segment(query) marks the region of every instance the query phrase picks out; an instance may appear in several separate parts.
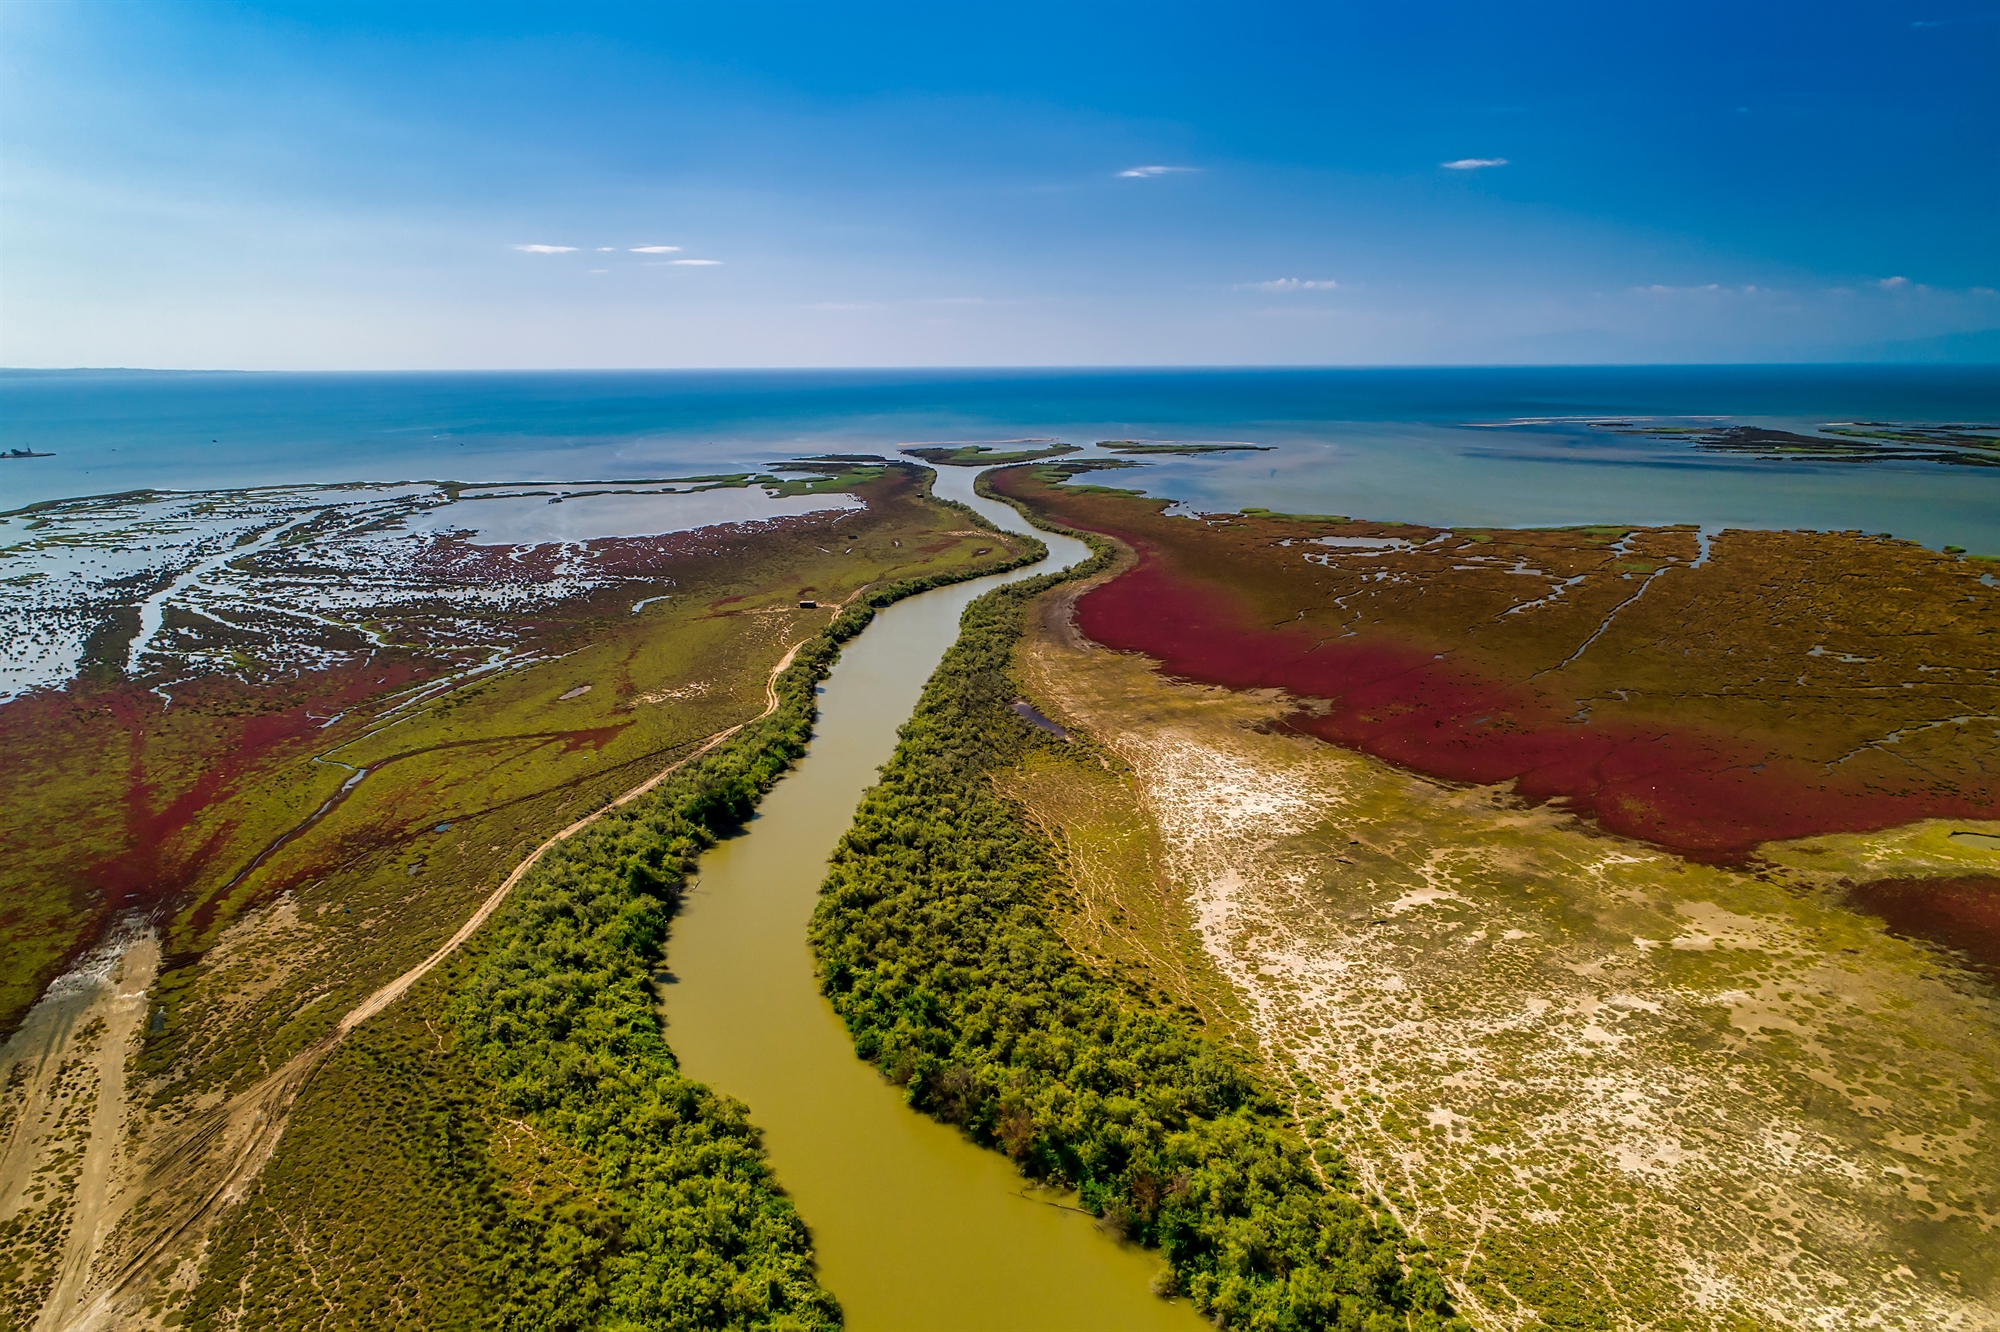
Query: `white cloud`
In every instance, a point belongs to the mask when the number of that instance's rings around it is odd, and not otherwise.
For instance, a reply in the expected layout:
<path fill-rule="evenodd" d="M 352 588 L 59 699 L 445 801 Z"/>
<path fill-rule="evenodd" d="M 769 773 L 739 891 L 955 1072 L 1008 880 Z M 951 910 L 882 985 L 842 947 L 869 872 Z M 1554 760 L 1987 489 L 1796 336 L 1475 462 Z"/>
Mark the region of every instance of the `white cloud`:
<path fill-rule="evenodd" d="M 1509 164 L 1508 159 L 1502 158 L 1483 159 L 1479 158 L 1464 158 L 1440 163 L 1441 168 L 1462 171 L 1504 166 Z"/>
<path fill-rule="evenodd" d="M 682 247 L 665 245 L 647 245 L 649 246 L 632 247 L 631 252 L 637 253 L 654 254 L 678 252 Z"/>
<path fill-rule="evenodd" d="M 1116 173 L 1119 178 L 1151 178 L 1171 174 L 1196 172 L 1200 169 L 1186 166 L 1147 165 L 1130 168 Z"/>
<path fill-rule="evenodd" d="M 708 259 L 675 259 L 667 262 L 671 265 L 680 266 L 720 266 L 723 261 Z"/>
<path fill-rule="evenodd" d="M 578 247 L 541 244 L 519 244 L 512 247 L 518 251 L 537 254 L 557 254 L 574 252 Z"/>
<path fill-rule="evenodd" d="M 1885 290 L 1896 290 L 1908 287 L 1911 281 L 1905 276 L 1893 276 L 1879 281 L 1876 285 Z"/>
<path fill-rule="evenodd" d="M 1654 284 L 1628 288 L 1629 293 L 1644 296 L 1667 297 L 1700 296 L 1734 297 L 1739 296 L 1768 300 L 1788 298 L 1791 294 L 1785 290 L 1751 284 L 1732 286 L 1716 283 L 1680 285 Z"/>
<path fill-rule="evenodd" d="M 1287 277 L 1267 281 L 1236 284 L 1236 289 L 1270 292 L 1289 292 L 1303 290 L 1330 290 L 1337 289 L 1339 285 L 1337 281 L 1329 279 L 1321 280 L 1305 280 Z"/>
<path fill-rule="evenodd" d="M 603 253 L 616 251 L 616 247 L 608 246 L 602 246 L 600 247 L 596 247 L 597 252 Z"/>

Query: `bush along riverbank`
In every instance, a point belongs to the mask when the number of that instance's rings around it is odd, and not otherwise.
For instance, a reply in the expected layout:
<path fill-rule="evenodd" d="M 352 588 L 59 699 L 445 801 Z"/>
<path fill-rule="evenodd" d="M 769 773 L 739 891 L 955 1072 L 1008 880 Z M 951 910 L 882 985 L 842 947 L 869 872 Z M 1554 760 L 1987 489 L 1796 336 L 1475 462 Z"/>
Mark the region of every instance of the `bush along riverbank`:
<path fill-rule="evenodd" d="M 618 1242 L 600 1260 L 601 1313 L 615 1326 L 823 1328 L 839 1325 L 838 1305 L 813 1279 L 809 1239 L 794 1209 L 772 1180 L 743 1105 L 681 1076 L 659 1027 L 650 979 L 687 874 L 714 837 L 737 826 L 806 748 L 816 710 L 815 693 L 841 648 L 871 622 L 875 608 L 958 579 L 942 577 L 896 584 L 851 607 L 804 647 L 777 682 L 778 708 L 626 810 L 611 815 L 559 847 L 514 891 L 490 949 L 466 978 L 454 1010 L 461 1041 L 513 1111 L 595 1161 L 611 1200 L 601 1220 Z M 1046 549 L 1031 549 L 1007 569 L 1042 559 Z M 523 1322 L 548 1327 L 539 1310 Z"/>
<path fill-rule="evenodd" d="M 1336 1161 L 1324 1184 L 1299 1137 L 1249 1069 L 1177 1013 L 1153 1009 L 1077 960 L 1051 925 L 1045 905 L 1061 887 L 1054 850 L 995 789 L 990 775 L 1015 763 L 1027 747 L 1061 742 L 1021 723 L 1009 705 L 1023 695 L 1009 668 L 1029 604 L 1065 574 L 1016 582 L 977 600 L 903 733 L 901 744 L 835 854 L 811 931 L 825 988 L 855 1039 L 858 1053 L 907 1089 L 908 1102 L 1013 1158 L 1027 1176 L 1076 1191 L 1089 1211 L 1167 1257 L 1173 1286 L 1224 1327 L 1254 1329 L 1458 1329 L 1438 1273 L 1406 1238 L 1352 1195 Z M 1065 576 L 1087 576 L 1109 565 L 1110 549 L 1096 540 L 1097 556 Z"/>
<path fill-rule="evenodd" d="M 873 590 L 802 647 L 774 683 L 779 706 L 656 788 L 550 850 L 467 947 L 335 1052 L 304 1094 L 280 1155 L 216 1238 L 207 1272 L 178 1308 L 184 1326 L 309 1326 L 333 1300 L 358 1320 L 520 1328 L 816 1331 L 841 1326 L 839 1305 L 816 1281 L 809 1234 L 768 1166 L 744 1105 L 682 1075 L 660 1028 L 651 978 L 687 877 L 701 851 L 741 823 L 808 745 L 817 690 L 846 641 L 863 631 L 877 608 L 933 587 L 1035 563 L 1047 552 L 1031 539 L 1017 559 Z M 295 1236 L 309 1228 L 322 1255 L 316 1265 L 294 1260 Z"/>

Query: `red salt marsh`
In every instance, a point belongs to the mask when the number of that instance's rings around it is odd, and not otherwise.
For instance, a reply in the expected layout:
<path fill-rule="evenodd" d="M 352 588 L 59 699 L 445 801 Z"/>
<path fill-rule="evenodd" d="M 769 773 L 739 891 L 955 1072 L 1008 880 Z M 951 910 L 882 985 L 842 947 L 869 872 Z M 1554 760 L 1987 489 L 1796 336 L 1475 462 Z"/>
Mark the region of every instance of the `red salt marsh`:
<path fill-rule="evenodd" d="M 1218 516 L 1206 522 L 1162 515 L 1162 503 L 1101 490 L 1053 487 L 1055 468 L 1000 473 L 997 487 L 1063 523 L 1117 537 L 1136 552 L 1133 567 L 1078 599 L 1078 628 L 1104 646 L 1151 655 L 1167 674 L 1236 689 L 1281 688 L 1303 701 L 1289 722 L 1294 728 L 1450 782 L 1511 783 L 1529 801 L 1560 801 L 1608 829 L 1703 859 L 1735 859 L 1766 840 L 1891 827 L 1927 817 L 2000 818 L 2000 753 L 1991 719 L 2000 709 L 2000 599 L 1965 563 L 1908 545 L 1840 534 L 1726 533 L 1701 563 L 1688 528 L 1454 533 L 1397 525 Z"/>

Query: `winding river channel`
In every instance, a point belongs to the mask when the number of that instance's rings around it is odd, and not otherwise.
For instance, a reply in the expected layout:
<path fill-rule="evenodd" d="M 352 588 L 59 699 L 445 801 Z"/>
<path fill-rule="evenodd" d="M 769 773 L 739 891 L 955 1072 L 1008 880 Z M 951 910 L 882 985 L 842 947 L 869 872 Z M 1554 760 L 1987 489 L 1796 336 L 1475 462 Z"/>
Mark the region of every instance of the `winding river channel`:
<path fill-rule="evenodd" d="M 658 978 L 668 1036 L 687 1074 L 744 1100 L 764 1135 L 773 1168 L 812 1230 L 823 1283 L 838 1297 L 853 1332 L 1061 1332 L 1070 1329 L 1188 1332 L 1205 1325 L 1185 1301 L 1161 1301 L 1148 1288 L 1163 1263 L 1157 1256 L 1107 1239 L 1067 1198 L 1028 1187 L 1010 1161 L 905 1106 L 901 1091 L 856 1057 L 845 1029 L 818 988 L 806 934 L 827 859 L 956 631 L 964 606 L 994 586 L 1080 561 L 1089 550 L 1072 538 L 1038 533 L 1050 545 L 1052 560 L 1029 569 L 930 591 L 891 607 L 847 647 L 821 693 L 819 722 L 807 757 L 768 795 L 747 831 L 703 856 Z M 966 502 L 1009 531 L 1031 531 L 1014 510 L 973 496 L 970 469 L 941 468 L 937 493 Z"/>

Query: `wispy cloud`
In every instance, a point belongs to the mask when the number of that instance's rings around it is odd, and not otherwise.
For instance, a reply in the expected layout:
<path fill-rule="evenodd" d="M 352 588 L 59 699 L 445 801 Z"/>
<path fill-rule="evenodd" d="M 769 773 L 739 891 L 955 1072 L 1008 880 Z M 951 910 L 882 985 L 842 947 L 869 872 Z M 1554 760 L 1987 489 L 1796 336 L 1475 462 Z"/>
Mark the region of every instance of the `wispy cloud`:
<path fill-rule="evenodd" d="M 591 275 L 606 274 L 610 270 L 599 268 L 595 269 L 587 270 L 587 273 Z"/>
<path fill-rule="evenodd" d="M 675 259 L 667 262 L 671 265 L 678 266 L 720 266 L 723 261 L 708 259 Z"/>
<path fill-rule="evenodd" d="M 1311 280 L 1287 277 L 1265 281 L 1236 284 L 1235 289 L 1269 292 L 1291 292 L 1303 290 L 1331 290 L 1339 288 L 1338 282 L 1332 279 Z"/>
<path fill-rule="evenodd" d="M 1897 290 L 1909 287 L 1912 283 L 1907 277 L 1899 275 L 1880 280 L 1876 285 L 1885 290 Z"/>
<path fill-rule="evenodd" d="M 678 252 L 682 247 L 666 245 L 648 245 L 646 246 L 632 247 L 631 252 L 635 253 L 654 254 Z"/>
<path fill-rule="evenodd" d="M 1131 168 L 1115 173 L 1120 178 L 1152 178 L 1172 174 L 1197 172 L 1199 168 L 1184 166 L 1154 165 L 1145 165 Z"/>
<path fill-rule="evenodd" d="M 596 247 L 597 252 L 604 253 L 616 252 L 617 247 L 609 246 Z"/>
<path fill-rule="evenodd" d="M 574 252 L 577 247 L 545 244 L 517 244 L 512 248 L 522 252 L 538 254 L 557 254 Z"/>
<path fill-rule="evenodd" d="M 1440 163 L 1441 168 L 1458 171 L 1466 171 L 1505 166 L 1509 164 L 1509 160 L 1504 158 L 1464 158 Z"/>
<path fill-rule="evenodd" d="M 1765 298 L 1785 298 L 1789 293 L 1783 290 L 1754 284 L 1733 286 L 1716 283 L 1684 285 L 1654 284 L 1629 288 L 1632 294 L 1657 297 L 1680 296 L 1741 296 Z"/>

